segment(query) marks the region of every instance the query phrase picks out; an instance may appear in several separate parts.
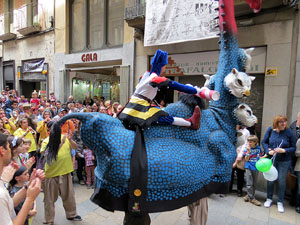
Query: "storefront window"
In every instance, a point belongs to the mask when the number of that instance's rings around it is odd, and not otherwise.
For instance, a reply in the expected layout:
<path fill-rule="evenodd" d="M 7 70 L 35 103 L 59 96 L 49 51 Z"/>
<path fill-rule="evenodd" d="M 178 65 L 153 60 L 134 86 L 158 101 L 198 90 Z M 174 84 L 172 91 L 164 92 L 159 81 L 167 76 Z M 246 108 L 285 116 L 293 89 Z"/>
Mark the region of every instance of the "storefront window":
<path fill-rule="evenodd" d="M 93 96 L 97 96 L 99 98 L 102 94 L 101 95 L 102 91 L 102 86 L 100 81 L 98 81 L 94 83 L 94 85 Z"/>
<path fill-rule="evenodd" d="M 112 83 L 111 86 L 111 98 L 112 102 L 120 102 L 120 84 L 118 83 Z"/>
<path fill-rule="evenodd" d="M 85 0 L 75 0 L 72 5 L 71 8 L 71 21 L 72 25 L 71 34 L 72 35 L 71 42 L 71 51 L 77 52 L 80 51 L 84 50 L 86 45 L 86 31 L 85 33 L 86 27 L 86 7 Z"/>
<path fill-rule="evenodd" d="M 83 80 L 81 80 L 73 79 L 73 89 L 72 94 L 75 100 L 84 100 L 85 96 L 86 97 L 90 98 L 91 97 L 90 92 L 90 85 L 89 81 Z"/>
<path fill-rule="evenodd" d="M 119 102 L 120 100 L 120 87 L 119 82 L 115 81 L 113 82 L 102 80 L 98 80 L 94 82 L 86 81 L 88 80 L 83 80 L 73 79 L 72 83 L 73 85 L 72 91 L 72 95 L 73 95 L 75 100 L 83 100 L 87 97 L 89 99 L 95 97 L 96 95 L 99 100 L 101 96 L 105 98 L 105 100 L 111 100 L 114 102 Z"/>
<path fill-rule="evenodd" d="M 47 97 L 47 90 L 46 92 L 47 88 L 47 82 L 45 81 L 41 81 L 40 84 L 39 96 L 46 97 Z"/>
<path fill-rule="evenodd" d="M 124 10 L 124 1 L 120 0 L 111 0 L 109 1 L 108 18 L 108 45 L 110 46 L 114 46 L 121 45 L 123 42 L 123 36 Z"/>

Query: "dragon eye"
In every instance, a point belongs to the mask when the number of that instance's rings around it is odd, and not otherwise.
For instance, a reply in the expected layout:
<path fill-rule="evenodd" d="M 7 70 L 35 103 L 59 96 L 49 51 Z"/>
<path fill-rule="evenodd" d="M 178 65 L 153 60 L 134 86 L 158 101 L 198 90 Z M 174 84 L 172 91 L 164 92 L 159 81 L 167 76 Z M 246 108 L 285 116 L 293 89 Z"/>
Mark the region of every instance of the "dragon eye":
<path fill-rule="evenodd" d="M 241 80 L 239 79 L 237 79 L 238 84 L 241 86 L 243 86 L 243 84 Z"/>
<path fill-rule="evenodd" d="M 252 114 L 250 110 L 247 110 L 247 112 L 250 116 Z"/>

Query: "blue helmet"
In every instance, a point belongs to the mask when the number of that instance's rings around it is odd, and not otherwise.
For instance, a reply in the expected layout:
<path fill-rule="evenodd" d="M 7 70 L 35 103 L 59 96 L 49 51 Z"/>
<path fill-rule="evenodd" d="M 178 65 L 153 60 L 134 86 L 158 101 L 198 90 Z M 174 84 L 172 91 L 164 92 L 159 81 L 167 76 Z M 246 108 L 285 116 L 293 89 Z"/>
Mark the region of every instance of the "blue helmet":
<path fill-rule="evenodd" d="M 168 64 L 168 53 L 159 49 L 158 49 L 155 54 L 153 58 L 152 59 L 151 63 L 152 67 L 150 73 L 150 74 L 154 72 L 158 75 L 160 75 L 162 67 Z"/>

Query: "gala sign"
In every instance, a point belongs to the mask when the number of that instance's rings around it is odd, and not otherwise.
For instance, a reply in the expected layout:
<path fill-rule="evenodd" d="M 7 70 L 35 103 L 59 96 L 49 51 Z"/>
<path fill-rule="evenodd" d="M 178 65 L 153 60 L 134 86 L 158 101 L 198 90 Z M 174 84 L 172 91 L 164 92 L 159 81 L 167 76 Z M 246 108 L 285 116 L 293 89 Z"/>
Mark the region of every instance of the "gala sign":
<path fill-rule="evenodd" d="M 81 56 L 81 61 L 84 62 L 94 62 L 98 60 L 97 53 L 86 53 Z"/>

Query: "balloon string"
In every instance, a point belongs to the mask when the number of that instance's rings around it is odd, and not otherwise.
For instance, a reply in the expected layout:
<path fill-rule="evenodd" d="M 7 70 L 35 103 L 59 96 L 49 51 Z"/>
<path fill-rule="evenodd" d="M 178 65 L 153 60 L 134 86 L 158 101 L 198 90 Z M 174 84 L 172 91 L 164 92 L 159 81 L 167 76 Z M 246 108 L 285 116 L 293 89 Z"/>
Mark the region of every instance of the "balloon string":
<path fill-rule="evenodd" d="M 275 160 L 277 153 L 275 153 L 271 159 L 272 161 L 272 165 L 274 165 Z M 281 142 L 277 148 L 280 148 L 283 142 L 283 138 Z"/>

